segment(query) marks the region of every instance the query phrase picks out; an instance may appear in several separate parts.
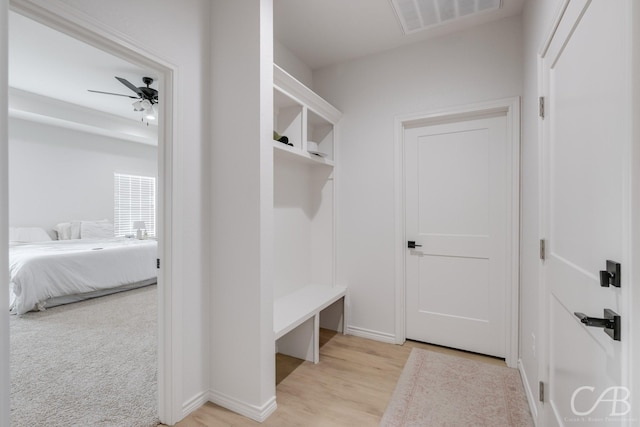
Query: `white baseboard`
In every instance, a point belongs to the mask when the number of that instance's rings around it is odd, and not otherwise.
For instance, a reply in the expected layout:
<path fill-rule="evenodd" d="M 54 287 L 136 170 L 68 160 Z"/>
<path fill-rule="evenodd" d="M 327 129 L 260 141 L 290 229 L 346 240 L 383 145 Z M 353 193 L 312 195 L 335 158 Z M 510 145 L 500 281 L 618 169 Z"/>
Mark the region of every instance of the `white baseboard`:
<path fill-rule="evenodd" d="M 262 407 L 258 407 L 253 405 L 248 405 L 235 399 L 229 397 L 217 392 L 211 390 L 199 393 L 183 404 L 183 411 L 182 420 L 201 407 L 209 401 L 239 414 L 247 417 L 259 422 L 265 421 L 277 408 L 275 396 Z"/>
<path fill-rule="evenodd" d="M 518 369 L 520 373 L 529 406 L 535 426 L 539 425 L 538 424 L 538 419 L 537 402 L 534 396 L 531 386 L 529 382 L 521 359 L 518 359 Z"/>
<path fill-rule="evenodd" d="M 204 391 L 197 394 L 193 397 L 183 404 L 182 415 L 182 420 L 186 417 L 209 401 L 209 391 Z"/>
<path fill-rule="evenodd" d="M 260 407 L 259 406 L 251 405 L 213 390 L 210 390 L 208 394 L 208 400 L 218 405 L 258 422 L 264 422 L 277 408 L 276 399 L 275 395 Z"/>
<path fill-rule="evenodd" d="M 392 344 L 396 344 L 395 335 L 366 329 L 352 326 L 348 326 L 346 333 L 349 335 L 365 338 L 373 340 Z"/>

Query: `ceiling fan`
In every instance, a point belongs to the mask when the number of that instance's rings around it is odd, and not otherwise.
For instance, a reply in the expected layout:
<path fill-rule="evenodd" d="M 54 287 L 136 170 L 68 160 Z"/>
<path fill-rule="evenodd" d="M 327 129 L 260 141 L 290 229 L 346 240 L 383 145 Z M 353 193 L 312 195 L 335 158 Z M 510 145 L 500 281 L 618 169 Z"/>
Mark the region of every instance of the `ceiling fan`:
<path fill-rule="evenodd" d="M 142 81 L 146 86 L 137 87 L 124 78 L 118 77 L 114 77 L 125 86 L 135 93 L 137 96 L 128 95 L 94 90 L 88 90 L 89 92 L 112 95 L 126 97 L 138 100 L 133 103 L 134 111 L 139 111 L 143 112 L 143 121 L 145 119 L 152 120 L 157 118 L 158 91 L 149 85 L 153 83 L 154 79 L 150 77 L 143 77 Z"/>

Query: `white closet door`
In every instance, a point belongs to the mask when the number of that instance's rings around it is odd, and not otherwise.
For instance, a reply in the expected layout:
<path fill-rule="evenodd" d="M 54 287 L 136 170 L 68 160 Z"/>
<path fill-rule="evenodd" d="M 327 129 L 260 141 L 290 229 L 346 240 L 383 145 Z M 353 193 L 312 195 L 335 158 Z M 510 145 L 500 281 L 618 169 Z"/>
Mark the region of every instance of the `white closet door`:
<path fill-rule="evenodd" d="M 406 259 L 406 338 L 502 357 L 505 357 L 506 346 L 505 325 L 505 312 L 507 277 L 507 252 L 509 223 L 507 206 L 509 190 L 506 115 L 496 117 L 469 119 L 452 123 L 427 126 L 405 130 L 405 203 L 407 239 L 421 246 L 410 250 Z"/>
<path fill-rule="evenodd" d="M 624 86 L 628 66 L 625 44 L 626 1 L 577 0 L 569 3 L 544 59 L 544 73 L 547 89 L 544 125 L 543 188 L 544 226 L 543 231 L 546 242 L 546 258 L 542 268 L 545 291 L 544 306 L 547 342 L 543 375 L 547 374 L 542 426 L 585 424 L 608 426 L 628 425 L 623 421 L 629 409 L 628 375 L 625 371 L 625 344 L 630 338 L 629 330 L 621 330 L 621 342 L 604 333 L 604 327 L 587 327 L 575 313 L 580 313 L 593 318 L 604 318 L 604 310 L 609 309 L 627 319 L 625 296 L 632 283 L 627 280 L 630 263 L 629 191 L 630 173 L 629 162 L 630 138 L 625 128 L 630 127 L 627 113 L 628 87 Z M 600 270 L 606 270 L 606 260 L 621 262 L 622 288 L 600 286 Z"/>

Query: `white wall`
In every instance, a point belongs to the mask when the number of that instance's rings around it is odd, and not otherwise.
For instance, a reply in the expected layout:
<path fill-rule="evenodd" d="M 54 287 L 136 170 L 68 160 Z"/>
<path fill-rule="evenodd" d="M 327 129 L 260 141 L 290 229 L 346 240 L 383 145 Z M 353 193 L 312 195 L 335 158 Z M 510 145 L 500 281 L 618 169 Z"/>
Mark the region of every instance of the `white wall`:
<path fill-rule="evenodd" d="M 309 88 L 313 89 L 313 83 L 312 70 L 292 52 L 279 41 L 274 39 L 274 63 L 278 65 L 302 83 Z"/>
<path fill-rule="evenodd" d="M 395 317 L 394 300 L 395 261 L 394 218 L 394 119 L 397 115 L 427 111 L 520 95 L 522 91 L 521 38 L 521 17 L 513 17 L 467 31 L 314 71 L 313 79 L 315 90 L 345 114 L 338 126 L 337 163 L 337 284 L 348 285 L 351 298 L 349 324 L 350 332 L 376 336 L 387 341 L 394 338 Z"/>
<path fill-rule="evenodd" d="M 275 237 L 274 254 L 274 298 L 279 298 L 298 289 L 303 285 L 311 283 L 310 273 L 311 269 L 310 249 L 311 243 L 311 223 L 314 215 L 312 209 L 311 176 L 309 172 L 309 166 L 278 158 L 274 170 L 274 233 Z"/>
<path fill-rule="evenodd" d="M 325 285 L 331 284 L 333 280 L 333 190 L 332 169 L 308 165 L 284 156 L 276 156 L 274 171 L 274 278 L 274 298 L 279 298 L 310 284 Z"/>
<path fill-rule="evenodd" d="M 174 218 L 178 226 L 174 231 L 173 276 L 181 279 L 174 283 L 181 306 L 181 326 L 174 331 L 174 337 L 180 341 L 182 363 L 172 393 L 186 405 L 203 395 L 209 389 L 209 309 L 208 305 L 209 271 L 209 153 L 209 116 L 210 0 L 140 0 L 133 2 L 126 0 L 99 1 L 71 0 L 50 1 L 36 0 L 38 4 L 54 8 L 60 4 L 89 22 L 94 22 L 119 35 L 126 42 L 154 53 L 168 63 L 177 66 L 175 100 L 177 121 L 174 125 L 177 150 L 173 154 L 175 170 L 173 180 L 175 213 Z"/>
<path fill-rule="evenodd" d="M 157 147 L 139 143 L 124 141 L 12 118 L 9 122 L 9 225 L 15 227 L 38 226 L 50 230 L 58 223 L 76 219 L 107 219 L 114 221 L 114 195 L 113 176 L 115 172 L 156 177 L 157 173 Z"/>
<path fill-rule="evenodd" d="M 211 313 L 211 400 L 256 420 L 264 420 L 275 408 L 275 347 L 273 327 L 273 109 L 273 0 L 216 0 L 212 3 L 212 52 L 211 121 L 212 125 L 211 172 L 212 219 L 211 224 L 211 266 L 212 284 L 209 305 Z M 235 34 L 230 44 L 229 34 Z"/>

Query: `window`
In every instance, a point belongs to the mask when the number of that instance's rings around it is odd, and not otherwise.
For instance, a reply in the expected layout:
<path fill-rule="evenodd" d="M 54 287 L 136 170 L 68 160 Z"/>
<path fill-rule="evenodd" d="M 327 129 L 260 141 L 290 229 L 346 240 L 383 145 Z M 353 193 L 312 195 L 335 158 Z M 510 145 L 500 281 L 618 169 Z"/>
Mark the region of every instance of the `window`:
<path fill-rule="evenodd" d="M 136 231 L 133 227 L 134 221 L 144 221 L 148 236 L 155 236 L 156 232 L 156 181 L 155 177 L 149 177 L 114 173 L 114 232 L 115 236 L 135 235 Z"/>

